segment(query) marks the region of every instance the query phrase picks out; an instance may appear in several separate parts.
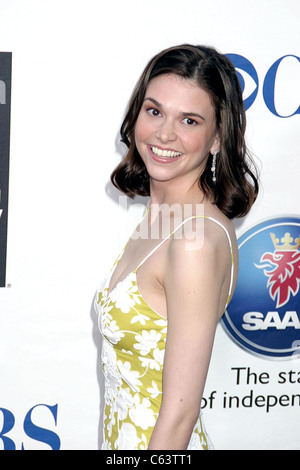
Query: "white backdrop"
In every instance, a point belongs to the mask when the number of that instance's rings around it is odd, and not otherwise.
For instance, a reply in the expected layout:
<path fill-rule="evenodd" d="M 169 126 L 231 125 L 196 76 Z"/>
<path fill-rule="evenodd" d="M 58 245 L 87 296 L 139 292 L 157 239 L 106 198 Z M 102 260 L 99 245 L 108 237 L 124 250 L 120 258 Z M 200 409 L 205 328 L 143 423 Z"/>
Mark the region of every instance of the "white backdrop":
<path fill-rule="evenodd" d="M 102 382 L 99 366 L 100 339 L 92 306 L 94 293 L 141 214 L 141 207 L 132 207 L 129 214 L 118 202 L 118 195 L 109 182 L 109 175 L 125 150 L 118 142 L 118 132 L 132 88 L 150 57 L 163 48 L 185 42 L 213 45 L 223 53 L 235 53 L 247 58 L 255 67 L 259 80 L 257 97 L 248 111 L 248 144 L 257 157 L 261 173 L 262 192 L 250 215 L 236 224 L 238 236 L 266 218 L 298 214 L 300 158 L 299 114 L 284 118 L 271 113 L 263 97 L 263 83 L 269 68 L 282 56 L 299 56 L 299 23 L 300 5 L 298 0 L 233 0 L 208 2 L 201 0 L 125 0 L 0 0 L 0 51 L 12 52 L 12 100 L 7 278 L 7 287 L 0 289 L 0 409 L 0 446 L 30 449 L 97 449 L 101 440 L 100 417 Z M 256 394 L 270 395 L 297 394 L 300 383 L 277 384 L 279 372 L 299 371 L 299 361 L 273 361 L 252 355 L 238 346 L 219 325 L 205 396 L 216 390 L 212 409 L 204 408 L 207 426 L 216 449 L 299 449 L 299 406 L 276 406 L 267 413 L 263 407 L 230 409 L 223 406 L 223 394 L 245 396 L 254 388 Z M 287 57 L 278 70 L 276 85 L 276 106 L 279 116 L 291 116 L 299 106 L 300 63 L 294 58 Z M 236 384 L 235 367 L 245 367 L 258 374 L 267 372 L 271 378 L 268 384 Z M 251 94 L 256 85 L 250 77 L 245 77 L 245 96 Z"/>

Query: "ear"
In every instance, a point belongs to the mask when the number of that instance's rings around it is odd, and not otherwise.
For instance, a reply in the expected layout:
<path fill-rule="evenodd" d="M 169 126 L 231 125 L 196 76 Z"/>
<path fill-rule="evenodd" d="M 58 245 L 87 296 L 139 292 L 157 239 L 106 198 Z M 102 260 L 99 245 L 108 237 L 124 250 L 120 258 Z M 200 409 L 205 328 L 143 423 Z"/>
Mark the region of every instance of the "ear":
<path fill-rule="evenodd" d="M 213 155 L 215 151 L 220 151 L 220 140 L 219 135 L 218 133 L 215 137 L 214 141 L 212 147 L 211 145 L 210 153 Z"/>

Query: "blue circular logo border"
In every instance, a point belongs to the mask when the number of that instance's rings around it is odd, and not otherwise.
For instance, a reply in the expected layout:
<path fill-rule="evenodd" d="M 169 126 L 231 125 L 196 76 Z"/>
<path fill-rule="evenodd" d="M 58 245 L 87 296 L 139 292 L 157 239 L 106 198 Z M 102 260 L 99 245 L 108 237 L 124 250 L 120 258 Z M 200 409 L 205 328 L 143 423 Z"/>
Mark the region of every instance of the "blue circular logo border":
<path fill-rule="evenodd" d="M 297 346 L 293 347 L 292 343 L 290 348 L 278 349 L 257 344 L 245 336 L 237 327 L 232 320 L 230 313 L 230 303 L 222 318 L 221 323 L 226 332 L 234 341 L 236 343 L 243 349 L 252 354 L 266 359 L 277 360 L 291 360 L 292 356 L 297 354 L 299 358 L 299 352 L 300 330 L 299 331 L 299 341 L 297 341 Z M 288 226 L 296 226 L 300 228 L 300 217 L 280 217 L 269 219 L 256 225 L 243 234 L 242 236 L 238 238 L 238 246 L 240 258 L 241 258 L 241 249 L 247 242 L 260 233 L 270 229 L 273 229 L 277 227 Z M 237 293 L 235 292 L 232 301 Z"/>

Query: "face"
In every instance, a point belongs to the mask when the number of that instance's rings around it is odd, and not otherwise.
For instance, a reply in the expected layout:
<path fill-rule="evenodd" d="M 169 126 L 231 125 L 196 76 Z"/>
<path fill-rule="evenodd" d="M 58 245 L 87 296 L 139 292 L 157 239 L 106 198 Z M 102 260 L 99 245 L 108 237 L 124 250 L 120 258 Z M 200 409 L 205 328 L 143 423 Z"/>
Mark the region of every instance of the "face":
<path fill-rule="evenodd" d="M 201 88 L 192 80 L 185 80 L 173 74 L 165 75 L 156 77 L 150 81 L 146 91 L 144 101 L 135 126 L 135 141 L 137 149 L 145 164 L 151 180 L 164 181 L 188 179 L 192 183 L 197 181 L 205 166 L 208 155 L 219 149 L 219 142 L 216 130 L 215 113 L 209 94 Z"/>

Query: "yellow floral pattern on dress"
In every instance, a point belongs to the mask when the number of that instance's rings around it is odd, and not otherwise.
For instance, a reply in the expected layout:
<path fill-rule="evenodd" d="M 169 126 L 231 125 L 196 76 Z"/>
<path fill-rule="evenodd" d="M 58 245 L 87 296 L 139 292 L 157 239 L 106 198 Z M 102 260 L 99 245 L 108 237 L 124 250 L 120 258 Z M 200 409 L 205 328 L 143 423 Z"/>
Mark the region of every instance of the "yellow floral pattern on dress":
<path fill-rule="evenodd" d="M 135 272 L 131 273 L 108 294 L 109 277 L 104 290 L 97 292 L 96 307 L 99 313 L 99 327 L 103 338 L 102 347 L 102 366 L 105 380 L 103 445 L 101 449 L 122 450 L 138 450 L 147 449 L 160 409 L 162 398 L 162 377 L 167 331 L 167 320 L 152 309 L 146 302 L 139 291 Z M 199 417 L 192 434 L 188 449 L 197 449 L 202 450 L 212 448 L 202 424 L 201 417 Z M 122 254 L 122 252 L 113 267 L 115 267 Z"/>

